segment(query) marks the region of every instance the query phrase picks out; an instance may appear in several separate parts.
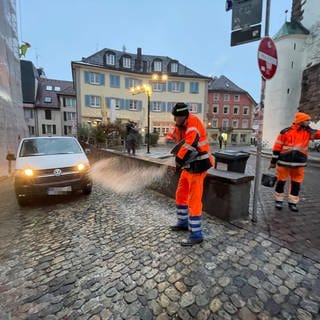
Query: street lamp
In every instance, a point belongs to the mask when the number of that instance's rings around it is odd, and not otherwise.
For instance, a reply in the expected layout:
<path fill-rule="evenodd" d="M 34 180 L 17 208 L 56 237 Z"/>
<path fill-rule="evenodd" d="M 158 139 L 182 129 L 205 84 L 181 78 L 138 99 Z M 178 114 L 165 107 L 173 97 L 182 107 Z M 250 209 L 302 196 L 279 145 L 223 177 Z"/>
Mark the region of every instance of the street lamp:
<path fill-rule="evenodd" d="M 152 94 L 152 86 L 149 84 L 144 84 L 133 87 L 130 88 L 130 92 L 134 95 L 142 93 L 146 94 L 147 98 L 147 152 L 149 155 L 150 151 L 150 98 Z M 152 74 L 151 82 L 165 82 L 168 80 L 168 76 L 165 74 L 160 75 L 158 74 Z"/>

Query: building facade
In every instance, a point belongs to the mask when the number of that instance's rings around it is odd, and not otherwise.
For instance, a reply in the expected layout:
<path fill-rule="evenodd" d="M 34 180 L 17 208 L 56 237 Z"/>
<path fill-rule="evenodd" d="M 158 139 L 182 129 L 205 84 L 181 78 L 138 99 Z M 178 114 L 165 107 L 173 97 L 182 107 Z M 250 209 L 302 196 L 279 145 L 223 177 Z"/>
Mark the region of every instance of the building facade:
<path fill-rule="evenodd" d="M 4 176 L 8 175 L 8 162 L 6 159 L 7 154 L 16 152 L 20 139 L 27 135 L 27 130 L 23 115 L 22 99 L 19 56 L 19 49 L 17 33 L 16 4 L 14 0 L 0 0 L 0 88 L 0 172 L 0 176 Z"/>
<path fill-rule="evenodd" d="M 249 94 L 249 93 L 239 87 L 226 77 L 222 75 L 223 76 L 212 78 L 208 84 L 208 103 L 206 117 L 206 123 L 210 143 L 218 143 L 219 139 L 219 135 L 223 137 L 227 144 L 237 145 L 250 144 L 252 141 L 252 130 L 254 110 L 257 104 Z"/>
<path fill-rule="evenodd" d="M 162 56 L 144 55 L 139 47 L 136 54 L 110 49 L 104 49 L 80 61 L 72 61 L 73 80 L 75 85 L 78 109 L 78 124 L 96 125 L 101 122 L 106 122 L 118 120 L 122 122 L 132 121 L 136 122 L 139 129 L 144 132 L 147 126 L 148 104 L 147 94 L 142 94 L 133 95 L 130 88 L 145 84 L 152 85 L 152 94 L 150 98 L 150 132 L 157 132 L 163 137 L 174 125 L 171 110 L 175 103 L 184 102 L 190 105 L 190 111 L 203 120 L 204 116 L 204 109 L 207 99 L 207 78 L 186 67 L 177 60 Z M 164 82 L 153 78 L 157 76 L 167 75 L 168 79 Z"/>
<path fill-rule="evenodd" d="M 24 116 L 29 132 L 29 136 L 42 136 L 65 135 L 77 136 L 76 109 L 76 100 L 75 91 L 73 88 L 73 82 L 53 79 L 47 79 L 42 69 L 36 69 L 31 61 L 21 60 L 21 70 L 23 101 Z"/>
<path fill-rule="evenodd" d="M 291 125 L 295 114 L 298 110 L 306 112 L 310 114 L 313 121 L 312 126 L 319 128 L 320 112 L 320 32 L 320 21 L 319 0 L 293 0 L 291 19 L 284 24 L 274 38 L 278 54 L 278 65 L 276 75 L 270 80 L 266 81 L 266 85 L 264 107 L 263 136 L 263 141 L 267 148 L 271 148 L 274 141 L 277 135 L 282 129 Z"/>

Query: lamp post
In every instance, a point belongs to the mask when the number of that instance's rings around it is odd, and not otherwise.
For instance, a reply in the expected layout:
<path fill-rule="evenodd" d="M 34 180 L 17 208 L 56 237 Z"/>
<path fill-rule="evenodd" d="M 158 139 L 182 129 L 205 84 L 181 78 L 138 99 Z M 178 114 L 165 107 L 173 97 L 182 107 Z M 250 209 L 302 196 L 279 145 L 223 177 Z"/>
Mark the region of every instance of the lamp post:
<path fill-rule="evenodd" d="M 134 95 L 142 93 L 146 94 L 147 98 L 147 152 L 149 155 L 150 151 L 150 104 L 150 100 L 152 93 L 152 86 L 149 84 L 144 84 L 133 87 L 130 88 L 130 92 Z M 154 82 L 159 82 L 163 83 L 167 81 L 168 79 L 167 75 L 165 74 L 160 75 L 158 74 L 153 74 L 151 80 L 149 81 Z"/>

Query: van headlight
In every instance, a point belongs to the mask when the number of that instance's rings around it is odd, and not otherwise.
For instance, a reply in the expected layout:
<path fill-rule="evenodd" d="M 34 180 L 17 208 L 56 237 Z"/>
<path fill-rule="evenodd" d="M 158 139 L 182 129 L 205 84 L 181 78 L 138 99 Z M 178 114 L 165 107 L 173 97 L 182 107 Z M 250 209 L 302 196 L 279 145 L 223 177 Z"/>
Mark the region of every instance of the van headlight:
<path fill-rule="evenodd" d="M 34 171 L 33 170 L 28 168 L 29 169 L 24 169 L 23 171 L 24 175 L 28 177 L 32 177 L 34 175 Z"/>
<path fill-rule="evenodd" d="M 79 172 L 83 172 L 89 170 L 89 166 L 88 164 L 80 163 L 77 165 L 77 169 Z"/>

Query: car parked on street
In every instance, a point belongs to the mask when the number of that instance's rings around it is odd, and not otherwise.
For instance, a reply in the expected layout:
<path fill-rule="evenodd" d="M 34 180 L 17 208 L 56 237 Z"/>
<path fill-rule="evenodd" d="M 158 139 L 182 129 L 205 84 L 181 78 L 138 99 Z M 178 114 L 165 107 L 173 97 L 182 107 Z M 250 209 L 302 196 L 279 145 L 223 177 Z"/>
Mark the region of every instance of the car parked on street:
<path fill-rule="evenodd" d="M 80 190 L 85 194 L 90 194 L 92 190 L 92 181 L 90 175 L 90 166 L 89 161 L 79 142 L 73 137 L 32 137 L 22 139 L 17 150 L 14 184 L 17 201 L 22 206 L 28 203 L 31 198 L 35 198 L 42 195 L 56 195 L 79 191 Z"/>

